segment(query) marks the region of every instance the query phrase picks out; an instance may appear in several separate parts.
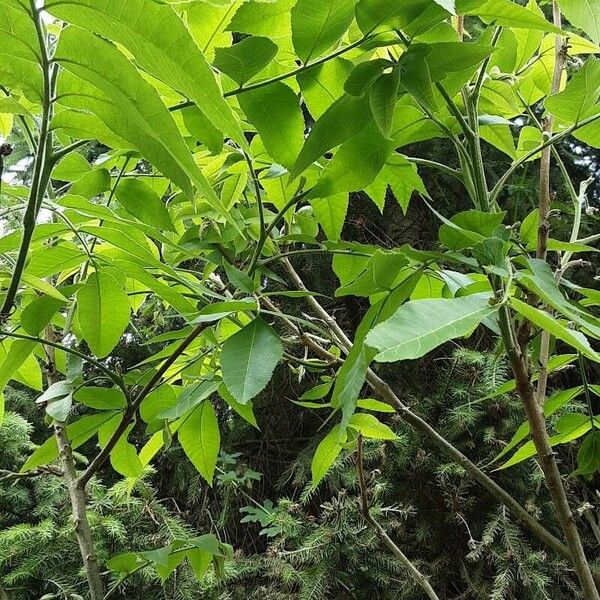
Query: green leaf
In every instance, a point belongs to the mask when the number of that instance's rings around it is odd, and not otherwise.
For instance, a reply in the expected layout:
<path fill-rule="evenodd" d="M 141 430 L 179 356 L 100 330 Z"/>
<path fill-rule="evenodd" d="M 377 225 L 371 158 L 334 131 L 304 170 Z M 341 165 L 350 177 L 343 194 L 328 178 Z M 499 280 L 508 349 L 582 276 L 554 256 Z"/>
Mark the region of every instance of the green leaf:
<path fill-rule="evenodd" d="M 562 31 L 547 20 L 543 16 L 509 0 L 488 0 L 482 3 L 481 0 L 457 0 L 456 5 L 457 13 L 465 15 L 474 15 L 479 17 L 484 21 L 490 23 L 494 23 L 499 26 L 511 28 L 517 28 L 538 30 L 557 33 L 562 33 Z"/>
<path fill-rule="evenodd" d="M 74 395 L 75 400 L 91 408 L 98 410 L 115 410 L 124 409 L 127 403 L 126 399 L 122 391 L 117 388 L 106 388 L 90 386 L 86 386 L 78 390 Z"/>
<path fill-rule="evenodd" d="M 27 273 L 36 277 L 42 278 L 46 278 L 61 272 L 71 270 L 78 266 L 87 259 L 87 255 L 79 248 L 73 244 L 66 243 L 62 244 L 61 243 L 48 247 L 43 247 L 30 253 L 30 260 L 26 268 Z"/>
<path fill-rule="evenodd" d="M 143 465 L 133 445 L 128 442 L 128 437 L 133 427 L 132 423 L 120 437 L 110 453 L 110 462 L 114 470 L 125 477 L 132 478 L 137 478 L 143 473 Z M 121 422 L 121 415 L 116 414 L 112 419 L 101 426 L 98 433 L 99 447 L 104 448 Z"/>
<path fill-rule="evenodd" d="M 4 0 L 0 6 L 0 69 L 2 73 L 2 83 L 9 88 L 21 89 L 29 101 L 41 104 L 43 95 L 42 71 L 39 62 L 40 50 L 35 25 L 28 8 L 24 9 L 17 0 Z"/>
<path fill-rule="evenodd" d="M 343 193 L 361 190 L 372 182 L 383 167 L 387 158 L 394 147 L 394 142 L 384 137 L 373 120 L 360 132 L 352 138 L 342 144 L 331 161 L 327 164 L 316 185 L 309 194 L 309 198 L 321 198 Z"/>
<path fill-rule="evenodd" d="M 559 433 L 549 438 L 549 442 L 552 447 L 561 444 L 567 443 L 579 438 L 586 434 L 593 426 L 589 415 L 574 413 L 569 413 L 562 416 L 554 426 Z M 536 450 L 533 441 L 528 441 L 515 452 L 511 458 L 500 466 L 498 470 L 506 469 L 536 455 Z M 597 428 L 598 424 L 594 418 L 594 423 Z"/>
<path fill-rule="evenodd" d="M 527 273 L 519 272 L 519 281 L 530 291 L 540 298 L 549 306 L 553 308 L 560 314 L 576 324 L 597 339 L 600 339 L 600 327 L 594 323 L 594 316 L 573 304 L 566 299 L 555 280 L 554 274 L 547 262 L 539 259 L 529 259 L 528 263 L 533 275 Z"/>
<path fill-rule="evenodd" d="M 333 464 L 343 448 L 342 444 L 346 439 L 346 434 L 340 431 L 340 426 L 336 425 L 323 439 L 319 444 L 314 454 L 311 466 L 312 480 L 312 488 L 314 489 L 320 482 Z M 340 444 L 340 435 L 342 439 Z"/>
<path fill-rule="evenodd" d="M 510 300 L 511 305 L 515 310 L 532 323 L 581 352 L 583 355 L 596 362 L 600 362 L 600 356 L 590 345 L 586 337 L 578 331 L 571 330 L 564 326 L 555 318 L 546 312 L 542 310 L 532 307 L 518 299 L 513 297 Z"/>
<path fill-rule="evenodd" d="M 71 182 L 74 182 L 78 180 L 84 175 L 92 170 L 92 168 L 88 161 L 80 154 L 72 151 L 59 161 L 52 171 L 52 178 L 56 180 Z"/>
<path fill-rule="evenodd" d="M 352 69 L 352 62 L 339 56 L 324 63 L 311 68 L 298 74 L 296 78 L 301 89 L 303 98 L 311 115 L 316 120 L 339 98 L 344 94 L 344 85 L 347 78 Z"/>
<path fill-rule="evenodd" d="M 247 145 L 239 124 L 236 120 L 230 107 L 223 98 L 212 70 L 180 17 L 167 5 L 149 0 L 128 0 L 126 10 L 120 0 L 106 0 L 102 2 L 95 0 L 61 0 L 46 7 L 54 16 L 94 32 L 122 45 L 133 55 L 140 66 L 171 87 L 194 101 L 202 112 L 213 124 L 243 147 Z M 119 76 L 114 64 L 112 69 L 103 73 L 113 72 Z"/>
<path fill-rule="evenodd" d="M 132 215 L 141 221 L 162 230 L 176 231 L 168 211 L 165 205 L 158 194 L 140 178 L 126 178 L 121 180 L 115 190 L 115 196 L 123 207 Z"/>
<path fill-rule="evenodd" d="M 485 141 L 494 146 L 509 156 L 513 161 L 517 156 L 513 134 L 510 125 L 504 124 L 487 125 L 485 124 L 480 127 L 480 135 Z"/>
<path fill-rule="evenodd" d="M 558 370 L 571 363 L 577 359 L 578 354 L 564 354 L 552 356 L 549 360 L 547 367 L 548 373 Z M 511 379 L 498 387 L 497 389 L 483 397 L 479 400 L 485 400 L 497 397 L 510 392 L 516 389 L 516 383 L 515 379 Z M 539 372 L 537 372 L 532 375 L 531 380 L 536 382 L 539 377 Z"/>
<path fill-rule="evenodd" d="M 349 202 L 348 194 L 343 193 L 326 198 L 311 200 L 310 204 L 318 221 L 329 240 L 336 241 L 340 239 L 345 220 Z"/>
<path fill-rule="evenodd" d="M 600 468 L 600 430 L 594 429 L 584 440 L 577 454 L 577 468 L 572 475 L 579 475 L 590 476 L 596 473 Z"/>
<path fill-rule="evenodd" d="M 219 381 L 205 380 L 186 386 L 179 395 L 175 405 L 164 408 L 156 415 L 160 419 L 176 419 L 183 415 L 211 396 L 219 388 Z"/>
<path fill-rule="evenodd" d="M 364 99 L 348 95 L 344 95 L 331 105 L 319 119 L 314 124 L 305 142 L 291 173 L 291 180 L 299 175 L 324 154 L 358 133 L 371 121 L 370 109 Z"/>
<path fill-rule="evenodd" d="M 77 293 L 77 317 L 82 333 L 92 352 L 98 357 L 102 358 L 108 355 L 117 344 L 129 323 L 130 313 L 130 306 L 129 299 L 123 288 L 112 275 L 102 271 L 97 271 L 89 276 L 85 284 Z"/>
<path fill-rule="evenodd" d="M 224 342 L 221 354 L 221 367 L 224 381 L 229 391 L 238 402 L 244 404 L 253 398 L 266 387 L 276 366 L 283 354 L 283 348 L 275 330 L 258 317 Z"/>
<path fill-rule="evenodd" d="M 390 405 L 378 400 L 369 398 L 367 399 L 361 399 L 357 400 L 357 407 L 362 409 L 376 412 L 389 413 L 395 413 L 396 409 Z"/>
<path fill-rule="evenodd" d="M 354 7 L 357 0 L 298 0 L 291 12 L 292 41 L 297 55 L 304 64 L 311 59 L 321 55 L 339 41 L 350 25 L 354 17 Z"/>
<path fill-rule="evenodd" d="M 383 74 L 374 82 L 369 91 L 369 102 L 375 121 L 384 137 L 389 138 L 391 132 L 395 107 L 399 85 L 399 70 L 395 68 L 392 72 Z"/>
<path fill-rule="evenodd" d="M 416 165 L 410 162 L 406 157 L 401 154 L 395 152 L 390 154 L 382 170 L 371 185 L 367 187 L 365 191 L 374 201 L 382 213 L 389 185 L 404 214 L 406 214 L 411 197 L 415 191 L 425 196 L 428 196 L 427 191 L 420 176 L 419 176 Z"/>
<path fill-rule="evenodd" d="M 9 381 L 13 379 L 22 383 L 33 389 L 40 391 L 42 390 L 42 375 L 37 361 L 32 354 L 38 342 L 26 340 L 13 340 L 6 349 L 5 342 L 0 344 L 0 392 L 2 392 Z"/>
<path fill-rule="evenodd" d="M 190 134 L 207 147 L 212 154 L 219 154 L 223 146 L 223 135 L 201 111 L 195 106 L 190 106 L 181 110 L 183 121 L 186 128 Z"/>
<path fill-rule="evenodd" d="M 70 193 L 76 196 L 80 196 L 89 199 L 99 195 L 109 190 L 111 186 L 111 180 L 109 172 L 105 169 L 95 169 L 86 173 L 73 184 L 70 189 Z"/>
<path fill-rule="evenodd" d="M 481 293 L 450 299 L 439 298 L 411 301 L 400 307 L 391 318 L 372 329 L 367 336 L 366 343 L 380 352 L 374 359 L 380 362 L 391 362 L 419 358 L 449 340 L 467 335 L 480 323 L 495 312 L 497 308 L 489 304 L 490 297 L 489 293 Z"/>
<path fill-rule="evenodd" d="M 213 477 L 220 448 L 220 432 L 216 414 L 210 402 L 206 399 L 190 413 L 178 430 L 178 439 L 185 453 L 194 466 L 207 482 L 212 485 Z"/>
<path fill-rule="evenodd" d="M 387 0 L 360 0 L 356 7 L 356 16 L 359 27 L 365 33 L 371 32 L 380 28 L 388 30 L 393 29 L 400 29 L 404 30 L 409 26 L 416 32 L 421 30 L 425 31 L 434 25 L 443 21 L 449 16 L 448 10 L 430 0 L 405 0 L 401 2 L 391 2 Z"/>
<path fill-rule="evenodd" d="M 487 213 L 482 211 L 472 210 L 456 213 L 448 223 L 447 219 L 440 228 L 439 233 L 440 240 L 444 245 L 453 250 L 458 250 L 472 246 L 492 236 L 495 230 L 503 223 L 505 212 L 493 213 Z"/>
<path fill-rule="evenodd" d="M 60 102 L 78 110 L 91 111 L 112 131 L 141 151 L 145 157 L 181 188 L 189 198 L 193 197 L 190 180 L 194 182 L 202 194 L 215 208 L 220 209 L 220 201 L 194 161 L 170 113 L 151 84 L 145 81 L 131 62 L 111 44 L 81 29 L 69 27 L 61 33 L 55 59 L 65 68 L 59 79 L 59 94 Z"/>
<path fill-rule="evenodd" d="M 114 416 L 112 412 L 104 412 L 102 413 L 86 416 L 71 424 L 67 425 L 66 432 L 72 449 L 74 450 L 83 444 L 96 434 L 100 427 Z M 19 472 L 26 472 L 51 462 L 58 458 L 58 449 L 55 436 L 51 436 L 39 447 L 35 450 L 21 468 Z"/>
<path fill-rule="evenodd" d="M 62 380 L 53 384 L 35 401 L 39 404 L 46 403 L 46 412 L 49 416 L 57 421 L 64 422 L 67 418 L 71 408 L 73 399 L 72 394 L 73 388 L 71 382 Z"/>
<path fill-rule="evenodd" d="M 31 335 L 36 336 L 42 331 L 56 313 L 64 304 L 64 302 L 43 294 L 33 300 L 22 310 L 20 321 L 24 330 Z"/>
<path fill-rule="evenodd" d="M 244 272 L 238 269 L 226 261 L 224 267 L 227 277 L 232 285 L 238 290 L 248 293 L 252 293 L 256 291 L 256 284 L 252 278 Z"/>
<path fill-rule="evenodd" d="M 164 384 L 150 392 L 145 398 L 140 406 L 140 416 L 144 422 L 149 424 L 158 419 L 160 414 L 170 410 L 177 405 L 177 395 L 175 389 L 170 385 Z"/>
<path fill-rule="evenodd" d="M 277 53 L 278 48 L 271 40 L 265 37 L 256 36 L 247 38 L 228 48 L 216 48 L 214 64 L 217 69 L 227 75 L 241 86 L 263 70 L 273 59 Z"/>
<path fill-rule="evenodd" d="M 376 58 L 376 59 L 360 63 L 355 66 L 348 77 L 344 85 L 344 90 L 349 94 L 356 96 L 362 96 L 366 91 L 381 75 L 385 69 L 392 67 L 395 64 L 386 59 Z"/>
<path fill-rule="evenodd" d="M 266 2 L 259 0 L 250 0 L 243 3 L 232 19 L 227 29 L 231 31 L 269 37 L 277 43 L 288 46 L 291 29 L 291 11 L 297 0 L 277 0 Z"/>
<path fill-rule="evenodd" d="M 559 7 L 571 24 L 585 32 L 595 43 L 600 43 L 600 0 L 558 0 Z"/>
<path fill-rule="evenodd" d="M 583 386 L 580 386 L 566 390 L 562 390 L 554 394 L 544 402 L 544 416 L 547 418 L 564 406 L 574 398 L 583 392 Z M 501 452 L 493 459 L 497 461 L 508 453 L 522 441 L 528 437 L 530 432 L 529 422 L 525 421 L 519 427 L 509 442 Z"/>
<path fill-rule="evenodd" d="M 358 413 L 352 416 L 349 423 L 349 427 L 353 428 L 360 432 L 364 437 L 381 440 L 393 440 L 397 439 L 396 434 L 386 425 L 382 423 L 374 416 L 370 414 Z"/>
<path fill-rule="evenodd" d="M 230 394 L 225 385 L 221 385 L 218 390 L 221 397 L 232 409 L 246 421 L 258 430 L 260 429 L 257 423 L 254 413 L 252 403 L 250 400 L 244 404 L 240 403 Z"/>
<path fill-rule="evenodd" d="M 591 114 L 600 96 L 600 59 L 590 56 L 582 67 L 571 77 L 564 90 L 545 99 L 544 104 L 547 111 L 568 124 L 574 124 Z"/>
<path fill-rule="evenodd" d="M 274 160 L 285 167 L 291 169 L 302 147 L 304 138 L 304 122 L 301 111 L 298 97 L 288 86 L 280 82 L 272 84 L 240 95 L 238 99 L 240 106 L 246 115 L 251 124 L 256 128 L 267 151 Z"/>

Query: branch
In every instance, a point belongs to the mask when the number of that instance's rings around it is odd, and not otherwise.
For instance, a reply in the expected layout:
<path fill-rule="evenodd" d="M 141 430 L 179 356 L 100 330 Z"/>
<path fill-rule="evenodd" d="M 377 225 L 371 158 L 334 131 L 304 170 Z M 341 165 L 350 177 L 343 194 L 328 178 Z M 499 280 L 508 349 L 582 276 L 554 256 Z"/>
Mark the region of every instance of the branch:
<path fill-rule="evenodd" d="M 288 210 L 306 197 L 310 190 L 298 193 L 291 198 L 280 210 L 269 224 L 269 225 L 264 228 L 264 235 L 260 236 L 256 247 L 249 264 L 247 271 L 252 274 L 256 268 L 265 243 L 272 231 L 283 218 Z"/>
<path fill-rule="evenodd" d="M 371 34 L 366 34 L 355 42 L 339 49 L 330 54 L 308 63 L 290 71 L 277 76 L 226 92 L 222 96 L 226 98 L 237 95 L 264 87 L 274 83 L 279 82 L 297 75 L 314 67 L 329 61 L 363 44 L 371 38 Z M 195 102 L 189 100 L 180 103 L 169 108 L 170 111 L 177 111 L 195 105 Z"/>
<path fill-rule="evenodd" d="M 123 413 L 122 419 L 112 435 L 98 455 L 93 460 L 85 471 L 79 478 L 76 484 L 83 489 L 87 483 L 108 458 L 113 449 L 134 418 L 142 402 L 167 371 L 183 353 L 192 342 L 205 330 L 208 325 L 207 323 L 199 323 L 188 335 L 174 351 L 162 364 Z"/>
<path fill-rule="evenodd" d="M 400 417 L 452 460 L 456 464 L 463 468 L 474 480 L 494 498 L 509 509 L 512 514 L 522 525 L 528 529 L 544 544 L 566 559 L 571 559 L 571 554 L 567 546 L 546 529 L 523 507 L 508 493 L 439 433 L 421 417 L 415 413 L 400 400 L 389 385 L 376 374 L 373 370 L 369 369 L 366 378 L 368 384 L 381 398 L 386 403 L 395 408 Z M 344 346 L 349 350 L 351 345 L 347 337 L 327 312 L 312 296 L 305 298 L 317 315 L 329 324 L 333 323 L 335 330 L 349 342 Z M 303 340 L 315 353 L 327 360 L 341 363 L 342 359 L 330 353 L 305 335 Z M 297 284 L 297 289 L 306 289 L 300 277 L 290 264 L 290 273 Z M 303 335 L 293 323 L 284 321 L 289 329 L 297 335 Z M 596 574 L 600 583 L 600 576 Z"/>
<path fill-rule="evenodd" d="M 433 589 L 428 580 L 416 567 L 412 562 L 399 548 L 388 535 L 384 529 L 375 518 L 371 515 L 368 503 L 367 489 L 364 474 L 362 454 L 363 446 L 363 442 L 362 435 L 359 434 L 357 442 L 356 459 L 356 463 L 357 477 L 359 485 L 361 498 L 361 507 L 364 519 L 371 528 L 373 528 L 379 538 L 404 567 L 408 570 L 409 574 L 431 600 L 439 600 L 439 598 Z"/>
<path fill-rule="evenodd" d="M 575 568 L 586 600 L 600 600 L 585 553 L 574 517 L 571 511 L 553 450 L 550 444 L 544 416 L 543 408 L 537 400 L 535 391 L 529 375 L 526 358 L 517 340 L 513 322 L 507 305 L 503 304 L 499 310 L 499 324 L 501 335 L 515 379 L 517 392 L 523 404 L 539 463 L 544 475 L 555 509 L 556 517 L 560 524 L 569 550 L 569 557 Z M 492 282 L 493 289 L 498 287 Z"/>
<path fill-rule="evenodd" d="M 412 163 L 425 167 L 439 170 L 446 174 L 451 176 L 457 179 L 462 182 L 463 178 L 461 171 L 453 168 L 441 163 L 431 160 L 417 157 L 413 157 L 407 156 L 407 160 Z"/>
<path fill-rule="evenodd" d="M 490 194 L 490 204 L 494 203 L 508 179 L 526 162 L 534 156 L 550 146 L 567 137 L 577 130 L 590 124 L 600 119 L 600 113 L 590 116 L 547 139 L 541 144 L 526 154 L 514 163 L 502 176 L 495 185 Z"/>
<path fill-rule="evenodd" d="M 88 144 L 92 140 L 79 140 L 71 144 L 53 152 L 48 159 L 53 163 L 51 164 L 56 164 L 59 160 L 68 154 Z"/>
<path fill-rule="evenodd" d="M 50 133 L 49 126 L 53 111 L 51 99 L 53 95 L 57 69 L 50 69 L 45 37 L 39 14 L 35 10 L 34 1 L 31 0 L 34 15 L 33 19 L 41 54 L 40 58 L 43 77 L 43 88 L 42 113 L 39 140 L 35 157 L 33 177 L 26 210 L 23 217 L 23 233 L 17 258 L 8 289 L 0 311 L 0 324 L 7 320 L 13 308 L 25 267 L 30 245 L 36 225 L 37 216 L 50 178 L 51 167 L 48 158 Z"/>
<path fill-rule="evenodd" d="M 117 375 L 98 361 L 77 350 L 68 347 L 54 341 L 34 336 L 16 333 L 12 332 L 0 331 L 0 337 L 6 337 L 37 342 L 45 346 L 55 348 L 78 357 L 92 365 L 105 374 L 109 378 L 127 395 L 127 389 L 122 379 Z"/>
<path fill-rule="evenodd" d="M 62 476 L 66 485 L 70 500 L 75 532 L 77 539 L 89 588 L 91 600 L 102 600 L 104 593 L 104 588 L 95 551 L 92 533 L 87 514 L 87 502 L 84 488 L 77 487 L 77 473 L 71 445 L 64 422 L 54 421 L 54 435 L 57 444 L 62 470 Z M 50 345 L 45 347 L 48 365 L 46 372 L 48 386 L 53 385 L 59 381 L 60 376 L 55 366 L 54 346 Z M 54 342 L 54 332 L 52 326 L 48 324 L 45 334 L 49 342 Z"/>

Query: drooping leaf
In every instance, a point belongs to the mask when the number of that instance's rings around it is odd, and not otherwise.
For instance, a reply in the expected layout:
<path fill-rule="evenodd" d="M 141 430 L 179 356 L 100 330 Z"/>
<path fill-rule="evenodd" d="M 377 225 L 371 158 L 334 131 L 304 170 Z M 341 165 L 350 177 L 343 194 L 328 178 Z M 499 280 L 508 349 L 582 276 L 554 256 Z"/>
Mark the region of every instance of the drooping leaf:
<path fill-rule="evenodd" d="M 278 336 L 274 329 L 258 317 L 224 342 L 221 354 L 221 367 L 224 381 L 229 391 L 238 402 L 244 404 L 261 392 L 270 380 L 274 370 L 283 353 L 283 349 Z"/>
<path fill-rule="evenodd" d="M 320 198 L 360 190 L 369 185 L 381 170 L 394 146 L 394 142 L 384 137 L 373 120 L 359 133 L 341 145 L 331 161 L 327 165 L 315 186 L 309 194 L 309 198 Z"/>
<path fill-rule="evenodd" d="M 130 311 L 129 299 L 123 288 L 112 275 L 103 271 L 98 271 L 91 274 L 82 288 L 77 293 L 77 312 L 79 325 L 85 339 L 93 353 L 97 356 L 102 358 L 109 354 L 119 341 L 129 323 Z"/>
<path fill-rule="evenodd" d="M 574 388 L 559 391 L 546 400 L 544 404 L 544 417 L 549 417 L 577 396 L 582 393 L 583 387 L 579 386 Z M 527 438 L 530 432 L 529 422 L 525 421 L 519 427 L 509 442 L 501 452 L 495 458 L 496 461 L 503 457 L 514 448 L 522 441 Z"/>
<path fill-rule="evenodd" d="M 102 413 L 86 416 L 66 426 L 66 432 L 72 449 L 76 449 L 96 434 L 99 428 L 113 417 L 113 413 L 107 411 Z M 34 451 L 21 468 L 19 472 L 26 472 L 34 469 L 40 466 L 48 464 L 58 458 L 58 449 L 55 436 L 51 436 L 41 445 Z"/>
<path fill-rule="evenodd" d="M 358 133 L 366 126 L 370 119 L 370 110 L 364 99 L 348 95 L 344 95 L 331 105 L 319 119 L 314 124 L 308 136 L 291 173 L 292 178 L 298 176 L 314 162 L 327 152 Z"/>
<path fill-rule="evenodd" d="M 600 469 L 600 430 L 594 429 L 590 434 L 586 436 L 577 454 L 577 470 L 572 474 L 577 475 L 592 476 Z"/>
<path fill-rule="evenodd" d="M 16 0 L 5 0 L 0 6 L 0 66 L 2 73 L 2 83 L 10 88 L 21 89 L 30 101 L 36 103 L 41 103 L 43 95 L 42 71 L 40 63 L 41 52 L 33 19 L 30 13 L 30 8 L 25 8 Z"/>
<path fill-rule="evenodd" d="M 299 101 L 295 93 L 284 83 L 279 82 L 242 94 L 238 98 L 241 107 L 250 122 L 257 130 L 265 147 L 274 160 L 285 167 L 291 169 L 302 147 L 304 136 L 304 124 Z"/>
<path fill-rule="evenodd" d="M 586 337 L 581 333 L 577 331 L 568 329 L 556 319 L 546 312 L 537 308 L 530 306 L 526 303 L 514 297 L 509 300 L 513 308 L 532 323 L 581 352 L 586 357 L 596 362 L 600 362 L 600 355 L 590 345 Z"/>
<path fill-rule="evenodd" d="M 121 180 L 116 187 L 115 196 L 126 210 L 141 221 L 162 230 L 175 231 L 169 212 L 159 196 L 155 191 L 140 178 L 127 178 Z"/>
<path fill-rule="evenodd" d="M 357 413 L 352 416 L 349 423 L 349 427 L 353 428 L 360 432 L 364 437 L 381 440 L 393 440 L 397 438 L 396 434 L 386 425 L 382 423 L 373 415 L 364 413 Z"/>
<path fill-rule="evenodd" d="M 168 110 L 151 84 L 145 81 L 130 61 L 111 44 L 81 29 L 72 26 L 62 31 L 55 58 L 64 65 L 65 70 L 59 79 L 59 92 L 60 102 L 73 108 L 92 112 L 112 131 L 138 149 L 160 170 L 192 198 L 190 179 L 213 206 L 220 209 L 220 201 L 196 164 Z"/>
<path fill-rule="evenodd" d="M 242 146 L 246 146 L 245 138 L 229 106 L 223 98 L 211 69 L 180 17 L 167 5 L 149 0 L 128 0 L 126 8 L 120 0 L 107 0 L 100 2 L 93 0 L 69 0 L 51 3 L 46 8 L 58 18 L 99 34 L 124 46 L 142 67 L 179 92 L 194 100 L 200 109 L 216 126 Z"/>
<path fill-rule="evenodd" d="M 486 0 L 484 3 L 479 0 L 456 0 L 456 9 L 458 14 L 469 15 L 474 15 L 480 17 L 483 21 L 505 27 L 538 30 L 557 33 L 563 33 L 543 16 L 509 0 Z"/>
<path fill-rule="evenodd" d="M 311 200 L 311 205 L 318 221 L 327 236 L 328 240 L 336 241 L 340 238 L 348 207 L 349 199 L 347 194 L 339 194 L 326 198 Z"/>
<path fill-rule="evenodd" d="M 391 132 L 399 84 L 399 71 L 395 68 L 392 72 L 382 74 L 372 85 L 369 92 L 369 102 L 375 121 L 384 137 L 389 138 Z"/>
<path fill-rule="evenodd" d="M 319 444 L 314 454 L 311 467 L 312 477 L 312 487 L 315 488 L 321 481 L 340 453 L 343 447 L 342 445 L 346 438 L 346 434 L 340 431 L 339 425 L 336 425 L 323 439 Z M 340 435 L 343 438 L 340 440 Z"/>
<path fill-rule="evenodd" d="M 125 477 L 132 478 L 137 478 L 143 473 L 143 466 L 134 446 L 127 439 L 133 426 L 131 424 L 119 438 L 110 453 L 110 462 L 115 471 Z M 101 426 L 98 432 L 98 438 L 100 447 L 104 448 L 118 426 L 121 420 L 121 416 L 117 413 L 113 418 Z"/>
<path fill-rule="evenodd" d="M 406 0 L 402 2 L 390 2 L 386 0 L 359 0 L 356 9 L 356 16 L 358 24 L 363 33 L 368 33 L 380 29 L 400 29 L 405 30 L 409 26 L 416 32 L 424 31 L 447 18 L 450 14 L 446 9 L 431 0 Z"/>
<path fill-rule="evenodd" d="M 178 431 L 178 439 L 185 453 L 197 470 L 211 486 L 220 446 L 220 432 L 217 417 L 210 401 L 205 400 L 188 415 Z"/>

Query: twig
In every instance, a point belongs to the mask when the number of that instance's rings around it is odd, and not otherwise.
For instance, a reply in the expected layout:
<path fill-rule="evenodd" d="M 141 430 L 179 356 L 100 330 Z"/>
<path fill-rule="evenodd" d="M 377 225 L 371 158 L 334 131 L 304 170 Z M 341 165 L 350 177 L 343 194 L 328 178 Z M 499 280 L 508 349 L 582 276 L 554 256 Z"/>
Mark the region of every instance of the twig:
<path fill-rule="evenodd" d="M 433 589 L 427 578 L 421 573 L 413 563 L 400 549 L 389 536 L 385 530 L 380 524 L 372 515 L 369 508 L 367 489 L 364 473 L 362 453 L 363 447 L 363 442 L 362 435 L 359 434 L 357 442 L 356 457 L 356 468 L 358 481 L 360 490 L 362 515 L 367 523 L 396 558 L 407 570 L 412 578 L 424 591 L 431 600 L 439 600 L 438 596 Z"/>

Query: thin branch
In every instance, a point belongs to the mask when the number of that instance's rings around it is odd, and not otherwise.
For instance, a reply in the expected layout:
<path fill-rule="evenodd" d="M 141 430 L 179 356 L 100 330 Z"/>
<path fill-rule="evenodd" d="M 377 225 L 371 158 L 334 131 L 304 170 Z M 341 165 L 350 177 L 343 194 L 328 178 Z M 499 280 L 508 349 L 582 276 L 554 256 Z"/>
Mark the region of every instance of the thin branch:
<path fill-rule="evenodd" d="M 288 210 L 294 206 L 304 198 L 306 197 L 310 190 L 295 194 L 284 206 L 283 206 L 264 230 L 264 235 L 258 241 L 247 270 L 250 274 L 254 272 L 266 241 L 273 230 L 284 217 Z"/>
<path fill-rule="evenodd" d="M 427 579 L 393 541 L 382 526 L 371 514 L 368 502 L 368 493 L 364 473 L 363 460 L 362 456 L 363 452 L 363 436 L 359 434 L 357 442 L 356 459 L 356 464 L 357 478 L 360 490 L 362 514 L 366 522 L 375 532 L 380 539 L 384 544 L 409 573 L 411 577 L 423 590 L 430 600 L 439 600 L 438 596 Z"/>
<path fill-rule="evenodd" d="M 77 485 L 83 489 L 87 483 L 108 458 L 111 452 L 134 418 L 142 402 L 169 369 L 184 352 L 193 341 L 205 330 L 208 325 L 207 323 L 199 323 L 188 335 L 165 361 L 161 365 L 150 379 L 136 396 L 124 412 L 119 424 L 98 455 L 94 458 L 85 471 L 78 479 Z"/>
<path fill-rule="evenodd" d="M 368 384 L 381 398 L 386 403 L 395 408 L 400 417 L 469 474 L 474 480 L 494 498 L 509 509 L 513 515 L 523 526 L 531 531 L 540 541 L 566 559 L 571 560 L 571 554 L 567 546 L 546 529 L 523 507 L 507 492 L 495 482 L 483 471 L 440 434 L 420 416 L 415 413 L 401 401 L 389 385 L 369 368 L 366 378 Z M 333 325 L 337 337 L 347 340 L 347 344 L 342 341 L 342 349 L 348 352 L 351 346 L 348 338 L 333 319 L 314 297 L 310 296 L 305 298 L 315 313 L 327 323 Z M 340 358 L 330 353 L 305 335 L 304 342 L 317 354 L 327 360 L 342 362 Z M 299 289 L 306 289 L 301 279 L 290 264 L 295 276 L 289 271 Z M 289 329 L 299 335 L 303 335 L 293 323 L 286 323 Z M 594 575 L 600 584 L 600 574 L 595 572 Z"/>
<path fill-rule="evenodd" d="M 71 445 L 67 432 L 66 424 L 61 421 L 54 421 L 54 435 L 58 448 L 63 478 L 66 485 L 70 500 L 74 527 L 89 588 L 91 600 L 102 600 L 104 593 L 104 588 L 95 551 L 94 542 L 87 512 L 87 502 L 85 490 L 77 486 L 77 473 Z M 49 387 L 55 384 L 60 380 L 60 375 L 56 368 L 55 349 L 53 345 L 46 345 L 45 349 L 47 357 L 46 378 Z M 47 341 L 54 342 L 55 333 L 51 325 L 47 325 L 45 333 Z"/>
<path fill-rule="evenodd" d="M 295 76 L 314 67 L 329 61 L 363 44 L 371 38 L 371 34 L 366 34 L 358 40 L 314 61 L 305 64 L 297 68 L 277 76 L 242 87 L 228 91 L 223 94 L 225 98 L 238 95 L 247 92 L 252 91 Z M 169 108 L 170 111 L 177 111 L 195 105 L 195 102 L 189 100 L 180 103 Z"/>
<path fill-rule="evenodd" d="M 54 341 L 35 336 L 4 331 L 0 330 L 0 338 L 6 337 L 37 342 L 45 346 L 52 347 L 73 355 L 92 365 L 105 374 L 110 379 L 127 395 L 127 389 L 122 379 L 116 374 L 101 363 L 79 351 Z"/>
<path fill-rule="evenodd" d="M 407 156 L 408 161 L 417 165 L 438 170 L 459 180 L 463 182 L 463 175 L 459 169 L 455 169 L 444 164 L 431 160 L 417 157 L 413 157 Z"/>
<path fill-rule="evenodd" d="M 75 142 L 58 150 L 56 150 L 50 155 L 49 160 L 53 163 L 51 164 L 56 164 L 59 160 L 68 154 L 90 143 L 91 140 L 79 140 Z"/>
<path fill-rule="evenodd" d="M 0 312 L 0 323 L 6 321 L 13 309 L 36 225 L 37 217 L 50 175 L 51 169 L 48 159 L 50 140 L 49 124 L 52 117 L 52 107 L 51 102 L 57 73 L 57 69 L 50 69 L 43 26 L 39 14 L 35 13 L 34 23 L 41 54 L 40 58 L 43 78 L 43 91 L 41 124 L 39 138 L 35 160 L 33 178 L 26 210 L 23 219 L 23 233 L 17 259 L 5 297 Z M 32 0 L 32 6 L 35 10 L 35 4 Z"/>
<path fill-rule="evenodd" d="M 591 124 L 600 119 L 600 113 L 596 113 L 552 136 L 517 160 L 511 166 L 501 177 L 495 185 L 490 194 L 490 203 L 495 202 L 506 183 L 510 178 L 520 167 L 534 156 L 538 154 L 546 148 L 555 144 L 561 140 L 567 137 L 579 129 Z"/>

